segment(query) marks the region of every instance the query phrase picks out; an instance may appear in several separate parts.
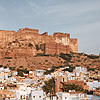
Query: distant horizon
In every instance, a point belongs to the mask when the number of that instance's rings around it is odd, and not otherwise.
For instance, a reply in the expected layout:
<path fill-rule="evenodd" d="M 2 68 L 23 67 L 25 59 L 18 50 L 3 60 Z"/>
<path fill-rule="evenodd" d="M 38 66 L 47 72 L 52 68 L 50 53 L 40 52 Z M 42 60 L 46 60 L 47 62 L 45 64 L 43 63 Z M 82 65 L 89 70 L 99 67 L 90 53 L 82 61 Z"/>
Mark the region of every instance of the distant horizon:
<path fill-rule="evenodd" d="M 37 0 L 8 0 L 2 0 L 4 1 L 0 1 L 0 30 L 12 30 L 16 31 L 20 28 L 24 28 L 27 27 L 33 29 L 39 29 L 39 33 L 48 32 L 49 35 L 53 34 L 54 32 L 58 32 L 69 33 L 71 36 L 71 38 L 77 38 L 78 40 L 78 51 L 80 52 L 84 52 L 88 54 L 92 54 L 99 55 L 100 53 L 100 48 L 99 43 L 100 45 L 100 38 L 99 40 L 100 34 L 100 0 L 86 0 L 82 1 L 78 0 L 61 0 L 63 1 L 57 0 L 41 0 L 43 1 Z"/>

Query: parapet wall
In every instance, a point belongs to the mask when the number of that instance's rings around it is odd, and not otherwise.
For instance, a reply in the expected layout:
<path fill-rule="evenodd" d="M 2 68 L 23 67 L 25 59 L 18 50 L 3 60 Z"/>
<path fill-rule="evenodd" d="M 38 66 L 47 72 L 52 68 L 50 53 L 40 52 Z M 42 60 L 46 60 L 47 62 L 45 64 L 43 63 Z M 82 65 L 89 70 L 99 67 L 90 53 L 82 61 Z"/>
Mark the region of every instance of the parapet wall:
<path fill-rule="evenodd" d="M 24 29 L 22 28 L 20 29 L 16 32 L 25 33 L 29 33 L 38 34 L 39 32 L 39 30 L 37 29 L 32 29 L 26 28 Z"/>

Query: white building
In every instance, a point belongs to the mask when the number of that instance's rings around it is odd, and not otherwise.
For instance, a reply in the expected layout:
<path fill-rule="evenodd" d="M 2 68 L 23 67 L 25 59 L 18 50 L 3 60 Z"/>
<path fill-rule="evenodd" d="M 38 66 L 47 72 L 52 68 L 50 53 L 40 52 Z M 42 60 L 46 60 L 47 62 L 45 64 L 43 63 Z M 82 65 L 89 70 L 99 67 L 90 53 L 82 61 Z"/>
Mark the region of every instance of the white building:
<path fill-rule="evenodd" d="M 46 70 L 42 70 L 36 69 L 36 71 L 35 71 L 37 76 L 42 76 Z"/>
<path fill-rule="evenodd" d="M 64 92 L 59 92 L 55 95 L 57 95 L 57 100 L 94 100 L 92 98 L 94 97 L 90 96 L 89 96 L 85 94 L 77 93 L 79 94 L 75 93 L 77 94 L 72 94 Z"/>
<path fill-rule="evenodd" d="M 11 77 L 7 79 L 9 82 L 16 82 L 17 81 L 15 77 Z"/>
<path fill-rule="evenodd" d="M 70 94 L 69 93 L 59 92 L 55 95 L 57 95 L 57 99 L 60 100 L 70 100 Z"/>
<path fill-rule="evenodd" d="M 28 96 L 28 92 L 23 90 L 24 91 L 20 90 L 16 90 L 15 92 L 15 96 L 16 100 L 27 100 L 29 95 Z"/>
<path fill-rule="evenodd" d="M 92 89 L 96 88 L 100 87 L 100 82 L 96 81 L 92 81 L 94 82 L 87 82 L 87 85 L 89 85 L 89 90 L 94 90 Z"/>
<path fill-rule="evenodd" d="M 76 73 L 80 73 L 84 72 L 86 74 L 87 73 L 87 69 L 83 67 L 75 67 L 75 69 Z"/>
<path fill-rule="evenodd" d="M 31 87 L 27 87 L 27 84 L 26 87 L 24 83 L 22 87 L 21 85 L 19 88 L 19 90 L 15 90 L 15 96 L 16 100 L 28 100 L 29 96 L 29 95 L 31 92 Z"/>
<path fill-rule="evenodd" d="M 45 96 L 43 94 L 43 90 L 37 91 L 32 90 L 31 92 L 31 96 L 30 100 L 44 100 Z"/>
<path fill-rule="evenodd" d="M 1 82 L 0 84 L 0 90 L 3 90 L 4 88 L 4 86 Z"/>

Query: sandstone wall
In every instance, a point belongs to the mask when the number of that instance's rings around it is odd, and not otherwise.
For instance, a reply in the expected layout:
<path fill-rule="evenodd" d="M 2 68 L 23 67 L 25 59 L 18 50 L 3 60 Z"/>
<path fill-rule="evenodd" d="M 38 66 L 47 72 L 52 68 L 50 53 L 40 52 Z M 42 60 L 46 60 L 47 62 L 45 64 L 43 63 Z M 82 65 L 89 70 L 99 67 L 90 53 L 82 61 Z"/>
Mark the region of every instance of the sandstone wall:
<path fill-rule="evenodd" d="M 16 32 L 14 31 L 10 31 L 0 30 L 0 46 L 5 46 L 6 42 L 7 43 L 15 40 L 16 36 Z"/>
<path fill-rule="evenodd" d="M 16 32 L 17 31 L 12 31 L 0 30 L 0 57 L 2 58 L 6 56 L 11 57 L 9 56 L 16 57 L 16 56 L 19 57 L 32 56 L 37 54 L 38 53 L 42 53 L 44 52 L 46 54 L 52 54 L 69 53 L 70 51 L 74 52 L 78 52 L 77 41 L 77 39 L 72 39 L 70 38 L 70 34 L 64 33 L 59 33 L 61 32 L 55 33 L 52 35 L 48 35 L 48 32 L 42 33 L 44 34 L 39 34 L 39 30 L 37 29 L 32 29 L 26 28 L 24 29 L 20 29 Z M 37 51 L 35 45 L 39 45 L 41 49 L 42 50 Z M 29 47 L 29 44 L 33 45 L 31 46 L 33 47 Z"/>
<path fill-rule="evenodd" d="M 44 43 L 46 44 L 42 44 L 41 47 L 44 52 L 44 54 L 50 54 L 54 55 L 54 54 L 67 53 L 67 46 L 55 43 Z"/>
<path fill-rule="evenodd" d="M 77 39 L 70 39 L 69 42 L 69 46 L 71 47 L 72 51 L 78 53 L 78 48 Z"/>

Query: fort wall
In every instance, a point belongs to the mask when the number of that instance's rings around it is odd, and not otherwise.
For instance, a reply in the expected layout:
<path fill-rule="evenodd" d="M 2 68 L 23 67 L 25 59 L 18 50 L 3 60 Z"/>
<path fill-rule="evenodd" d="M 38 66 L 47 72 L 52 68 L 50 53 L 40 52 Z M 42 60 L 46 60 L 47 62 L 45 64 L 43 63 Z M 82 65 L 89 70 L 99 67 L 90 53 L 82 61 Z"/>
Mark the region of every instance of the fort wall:
<path fill-rule="evenodd" d="M 36 55 L 38 52 L 46 54 L 52 54 L 69 53 L 70 51 L 74 52 L 78 52 L 77 39 L 74 39 L 70 38 L 70 34 L 57 32 L 52 35 L 48 35 L 48 32 L 44 32 L 43 34 L 39 34 L 39 30 L 37 29 L 32 29 L 26 28 L 24 29 L 20 29 L 16 32 L 17 31 L 12 31 L 0 30 L 0 58 L 7 56 L 10 56 L 14 57 L 19 56 L 19 57 L 30 56 Z M 35 45 L 40 45 L 38 46 L 42 49 L 39 51 L 37 50 Z M 28 45 L 31 44 L 31 46 Z"/>

